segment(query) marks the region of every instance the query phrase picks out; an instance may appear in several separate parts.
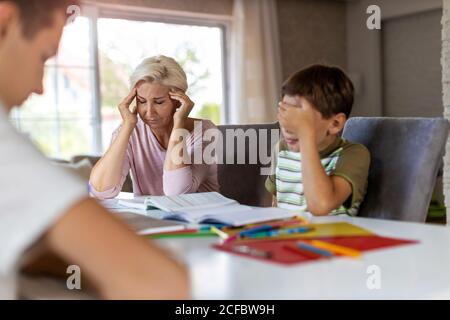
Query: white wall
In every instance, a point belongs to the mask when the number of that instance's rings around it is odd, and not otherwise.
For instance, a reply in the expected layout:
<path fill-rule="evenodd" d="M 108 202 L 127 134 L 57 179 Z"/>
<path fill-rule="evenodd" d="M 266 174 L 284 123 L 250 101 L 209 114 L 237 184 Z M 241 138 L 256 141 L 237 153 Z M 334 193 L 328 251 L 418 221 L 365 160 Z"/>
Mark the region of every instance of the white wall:
<path fill-rule="evenodd" d="M 382 19 L 390 19 L 420 12 L 424 12 L 430 10 L 442 8 L 442 0 L 357 0 L 347 2 L 347 14 L 346 18 L 347 36 L 347 70 L 353 78 L 358 89 L 355 98 L 355 103 L 353 115 L 368 116 L 379 116 L 383 115 L 382 65 L 381 44 L 381 32 L 377 30 L 369 30 L 366 26 L 366 22 L 369 15 L 366 12 L 368 6 L 374 4 L 380 6 L 381 10 Z"/>
<path fill-rule="evenodd" d="M 440 63 L 441 47 L 441 29 L 442 9 L 428 11 L 384 20 L 382 27 L 382 61 L 383 115 L 391 117 L 443 117 L 442 93 L 442 72 Z"/>
<path fill-rule="evenodd" d="M 333 0 L 278 0 L 277 4 L 280 38 L 283 80 L 293 73 L 313 63 L 324 63 L 331 64 L 346 68 L 346 30 L 345 26 L 346 14 L 346 3 Z"/>

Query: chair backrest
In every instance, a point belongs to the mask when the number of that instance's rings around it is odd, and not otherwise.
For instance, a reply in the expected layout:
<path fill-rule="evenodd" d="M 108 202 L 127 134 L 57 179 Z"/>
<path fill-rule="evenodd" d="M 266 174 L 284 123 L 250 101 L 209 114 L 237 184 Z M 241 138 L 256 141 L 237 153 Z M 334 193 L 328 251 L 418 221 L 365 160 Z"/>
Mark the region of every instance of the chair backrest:
<path fill-rule="evenodd" d="M 361 143 L 369 149 L 371 156 L 371 162 L 368 181 L 368 190 L 359 212 L 359 216 L 386 219 L 421 222 L 425 222 L 430 201 L 438 172 L 442 164 L 447 139 L 449 131 L 449 124 L 447 120 L 442 118 L 412 118 L 356 117 L 348 120 L 343 133 L 343 137 L 353 142 Z"/>
<path fill-rule="evenodd" d="M 221 193 L 225 196 L 236 200 L 242 204 L 257 206 L 270 206 L 271 202 L 271 195 L 265 188 L 264 183 L 267 176 L 261 173 L 261 168 L 269 166 L 270 168 L 270 163 L 261 163 L 265 160 L 259 157 L 261 152 L 266 157 L 271 157 L 272 146 L 279 139 L 279 127 L 278 123 L 271 123 L 269 124 L 235 125 L 221 125 L 217 127 L 221 131 L 223 138 L 223 153 L 218 165 L 218 179 Z M 246 161 L 242 164 L 238 164 L 239 156 Z"/>

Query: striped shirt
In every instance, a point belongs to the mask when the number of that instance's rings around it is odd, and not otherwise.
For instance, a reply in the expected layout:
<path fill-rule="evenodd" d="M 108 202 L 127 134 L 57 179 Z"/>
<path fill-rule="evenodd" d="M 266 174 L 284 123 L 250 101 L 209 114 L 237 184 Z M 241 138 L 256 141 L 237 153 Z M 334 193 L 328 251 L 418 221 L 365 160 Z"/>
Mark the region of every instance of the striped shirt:
<path fill-rule="evenodd" d="M 342 177 L 350 183 L 352 187 L 352 195 L 338 208 L 329 213 L 331 214 L 341 214 L 356 215 L 366 192 L 368 171 L 370 160 L 370 156 L 368 150 L 362 145 L 349 142 L 342 138 L 338 138 L 333 143 L 320 153 L 321 162 L 327 175 L 333 175 Z M 284 141 L 281 141 L 275 148 L 274 153 L 274 157 L 272 165 L 274 174 L 268 177 L 266 181 L 266 188 L 270 192 L 277 198 L 277 203 L 278 207 L 298 211 L 308 211 L 307 202 L 304 193 L 304 188 L 302 178 L 302 166 L 301 153 L 289 151 Z"/>

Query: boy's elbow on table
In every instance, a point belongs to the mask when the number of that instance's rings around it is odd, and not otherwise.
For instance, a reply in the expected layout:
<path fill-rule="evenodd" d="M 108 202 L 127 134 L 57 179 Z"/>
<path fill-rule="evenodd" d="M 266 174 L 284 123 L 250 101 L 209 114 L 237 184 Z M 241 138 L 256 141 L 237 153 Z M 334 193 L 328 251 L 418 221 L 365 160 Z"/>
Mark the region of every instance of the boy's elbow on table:
<path fill-rule="evenodd" d="M 308 211 L 315 216 L 324 216 L 328 215 L 331 211 L 332 210 L 329 210 L 318 207 L 312 206 L 314 207 L 308 207 Z"/>
<path fill-rule="evenodd" d="M 335 203 L 330 202 L 332 201 L 323 200 L 321 201 L 308 203 L 308 211 L 314 215 L 317 216 L 325 216 L 329 214 L 335 209 L 340 206 L 336 206 Z"/>

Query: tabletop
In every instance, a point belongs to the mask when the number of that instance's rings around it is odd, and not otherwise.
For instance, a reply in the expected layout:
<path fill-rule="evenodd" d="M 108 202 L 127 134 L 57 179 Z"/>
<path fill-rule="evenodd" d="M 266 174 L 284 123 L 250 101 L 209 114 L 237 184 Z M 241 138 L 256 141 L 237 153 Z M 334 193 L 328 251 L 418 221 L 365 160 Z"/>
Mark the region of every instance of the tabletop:
<path fill-rule="evenodd" d="M 190 276 L 193 299 L 450 299 L 450 228 L 446 226 L 343 216 L 333 217 L 314 217 L 312 223 L 348 222 L 367 229 L 381 236 L 418 240 L 420 243 L 365 252 L 360 260 L 342 257 L 291 265 L 282 265 L 249 258 L 217 250 L 211 247 L 221 241 L 217 238 L 173 238 L 156 240 L 160 245 L 168 250 L 178 259 L 187 265 Z M 68 291 L 61 283 L 57 284 L 48 279 L 46 285 L 23 277 L 22 283 L 25 287 L 25 297 L 30 298 L 87 298 Z"/>
<path fill-rule="evenodd" d="M 415 244 L 364 252 L 362 259 L 354 259 L 342 257 L 286 266 L 244 257 L 213 249 L 211 245 L 220 241 L 212 238 L 168 239 L 158 241 L 185 262 L 189 268 L 194 299 L 420 299 L 431 299 L 450 298 L 450 228 L 445 226 L 342 216 L 339 217 L 315 217 L 312 222 L 318 223 L 346 221 L 367 229 L 381 236 L 402 238 L 420 241 Z"/>

